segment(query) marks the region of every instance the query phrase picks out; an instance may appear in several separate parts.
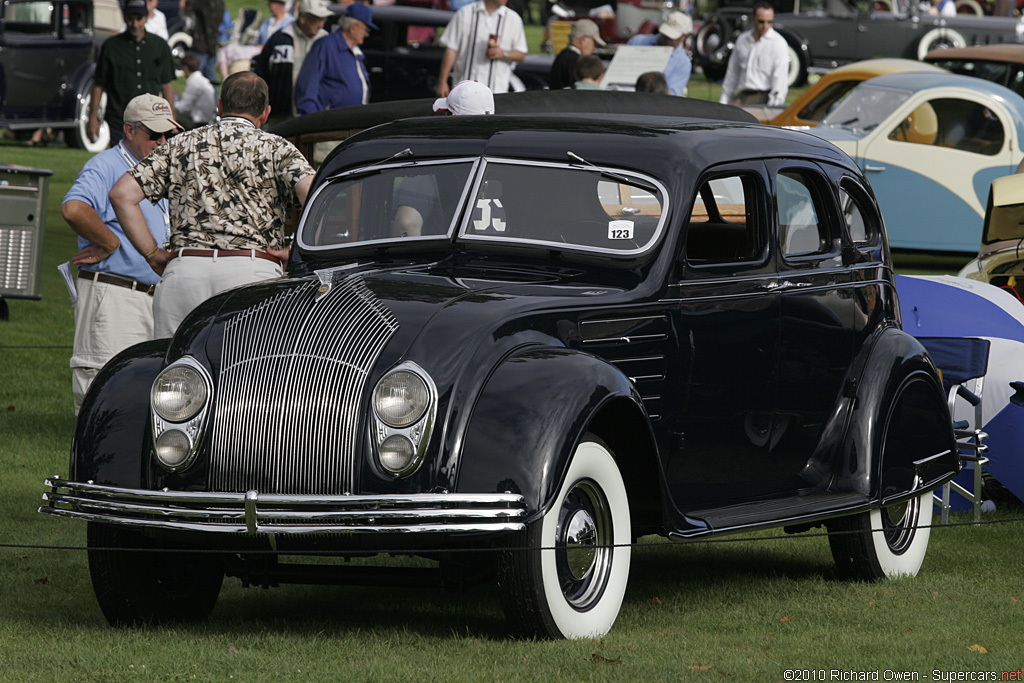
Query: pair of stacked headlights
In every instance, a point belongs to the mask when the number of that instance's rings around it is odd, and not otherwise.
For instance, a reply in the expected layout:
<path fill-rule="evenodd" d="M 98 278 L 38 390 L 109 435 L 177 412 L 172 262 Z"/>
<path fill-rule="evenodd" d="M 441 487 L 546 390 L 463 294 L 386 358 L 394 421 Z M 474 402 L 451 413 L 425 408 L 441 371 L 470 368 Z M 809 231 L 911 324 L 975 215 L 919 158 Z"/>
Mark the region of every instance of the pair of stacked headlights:
<path fill-rule="evenodd" d="M 373 435 L 379 467 L 388 475 L 394 477 L 406 476 L 416 470 L 422 458 L 433 421 L 437 398 L 436 388 L 428 375 L 414 363 L 406 362 L 394 368 L 379 381 L 373 391 Z M 163 468 L 174 473 L 183 470 L 192 464 L 196 455 L 198 442 L 207 418 L 214 385 L 207 370 L 191 357 L 184 357 L 161 371 L 151 387 L 151 402 L 156 458 Z"/>

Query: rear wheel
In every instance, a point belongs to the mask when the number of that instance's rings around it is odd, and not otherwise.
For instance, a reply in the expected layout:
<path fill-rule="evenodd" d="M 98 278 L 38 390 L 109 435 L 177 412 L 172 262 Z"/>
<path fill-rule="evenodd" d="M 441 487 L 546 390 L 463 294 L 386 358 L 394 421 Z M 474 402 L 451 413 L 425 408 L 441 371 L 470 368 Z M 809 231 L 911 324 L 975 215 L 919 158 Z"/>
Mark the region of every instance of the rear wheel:
<path fill-rule="evenodd" d="M 788 84 L 790 88 L 799 87 L 803 85 L 807 82 L 807 67 L 799 51 L 794 48 L 793 45 L 787 43 L 787 50 L 789 57 L 789 63 Z"/>
<path fill-rule="evenodd" d="M 728 44 L 728 38 L 725 28 L 721 22 L 707 22 L 697 33 L 694 42 L 694 49 L 705 77 L 713 81 L 718 81 L 724 78 L 731 48 Z"/>
<path fill-rule="evenodd" d="M 104 616 L 113 626 L 204 620 L 214 608 L 223 580 L 223 565 L 218 555 L 184 551 L 166 552 L 167 546 L 154 543 L 139 532 L 110 525 L 90 522 L 87 530 L 89 565 L 94 591 Z"/>
<path fill-rule="evenodd" d="M 932 494 L 930 490 L 899 503 L 880 507 L 871 511 L 830 521 L 827 525 L 830 532 L 829 541 L 839 574 L 845 578 L 871 580 L 904 575 L 914 576 L 918 573 L 927 550 L 932 516 Z M 909 373 L 896 385 L 883 422 L 878 451 L 883 466 L 904 460 L 904 451 L 912 447 L 909 443 L 914 437 L 899 431 L 914 423 L 910 415 L 922 405 L 921 397 L 934 394 L 921 372 Z"/>
<path fill-rule="evenodd" d="M 546 638 L 585 638 L 602 636 L 610 630 L 618 614 L 625 591 L 629 572 L 631 531 L 627 494 L 616 462 L 607 447 L 596 437 L 588 435 L 577 447 L 565 478 L 550 510 L 512 541 L 515 546 L 503 553 L 499 570 L 506 615 L 514 629 L 524 635 Z"/>

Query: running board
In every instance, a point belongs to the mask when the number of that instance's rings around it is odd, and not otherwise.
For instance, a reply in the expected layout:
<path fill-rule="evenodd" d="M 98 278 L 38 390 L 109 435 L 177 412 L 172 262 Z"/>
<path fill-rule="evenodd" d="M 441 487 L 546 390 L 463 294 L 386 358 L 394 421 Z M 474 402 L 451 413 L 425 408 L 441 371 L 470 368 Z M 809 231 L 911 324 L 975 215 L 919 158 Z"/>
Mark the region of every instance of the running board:
<path fill-rule="evenodd" d="M 719 531 L 740 527 L 763 526 L 781 526 L 814 518 L 826 518 L 836 511 L 848 510 L 868 506 L 869 498 L 861 494 L 851 493 L 836 494 L 827 492 L 772 500 L 744 503 L 715 509 L 687 511 L 687 516 L 705 521 L 709 527 L 708 531 Z"/>

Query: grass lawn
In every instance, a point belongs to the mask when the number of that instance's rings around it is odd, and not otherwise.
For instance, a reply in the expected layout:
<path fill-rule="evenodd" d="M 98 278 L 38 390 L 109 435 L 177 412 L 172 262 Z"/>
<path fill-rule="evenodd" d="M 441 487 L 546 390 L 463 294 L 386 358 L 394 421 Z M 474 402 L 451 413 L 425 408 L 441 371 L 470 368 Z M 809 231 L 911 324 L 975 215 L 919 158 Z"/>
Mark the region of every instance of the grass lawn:
<path fill-rule="evenodd" d="M 810 534 L 783 538 L 780 530 L 757 534 L 755 540 L 677 546 L 649 536 L 634 553 L 630 586 L 617 625 L 604 639 L 572 642 L 525 642 L 506 639 L 497 591 L 487 587 L 457 594 L 427 589 L 286 586 L 270 590 L 243 587 L 229 579 L 208 624 L 117 630 L 107 627 L 92 594 L 84 545 L 84 524 L 37 514 L 44 476 L 65 473 L 74 424 L 68 363 L 73 325 L 70 302 L 55 267 L 76 252 L 75 237 L 58 213 L 61 200 L 88 154 L 63 148 L 32 149 L 0 144 L 1 161 L 51 169 L 41 301 L 9 300 L 10 320 L 0 324 L 0 589 L 0 681 L 526 681 L 723 681 L 846 680 L 839 671 L 866 672 L 887 681 L 886 672 L 912 672 L 922 680 L 964 680 L 957 673 L 1001 675 L 1024 665 L 1024 576 L 1021 522 L 933 529 L 930 551 L 918 578 L 871 584 L 836 580 L 826 538 Z M 953 272 L 967 259 L 929 257 L 918 267 L 931 272 Z M 715 88 L 695 80 L 690 92 L 697 97 Z M 801 670 L 804 679 L 789 677 L 786 670 Z M 1000 511 L 996 519 L 1012 518 L 1013 511 Z"/>

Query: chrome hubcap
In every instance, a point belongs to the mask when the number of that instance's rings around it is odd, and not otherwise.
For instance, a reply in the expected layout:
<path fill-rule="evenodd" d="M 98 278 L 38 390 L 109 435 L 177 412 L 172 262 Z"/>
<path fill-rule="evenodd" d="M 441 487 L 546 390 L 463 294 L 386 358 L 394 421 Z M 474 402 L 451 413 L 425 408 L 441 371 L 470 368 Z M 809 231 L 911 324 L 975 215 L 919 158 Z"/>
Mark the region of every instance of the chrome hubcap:
<path fill-rule="evenodd" d="M 558 579 L 564 598 L 577 611 L 586 611 L 599 602 L 610 577 L 614 548 L 613 528 L 610 507 L 603 490 L 592 480 L 582 480 L 574 485 L 564 500 L 560 510 L 555 540 L 555 550 Z"/>
<path fill-rule="evenodd" d="M 593 521 L 589 514 L 583 510 L 577 510 L 569 520 L 565 543 L 567 564 L 569 572 L 575 579 L 583 579 L 591 571 L 597 552 L 596 546 L 597 538 L 597 531 Z"/>
<path fill-rule="evenodd" d="M 888 547 L 896 554 L 901 554 L 909 548 L 914 538 L 916 531 L 915 527 L 917 522 L 920 502 L 917 498 L 902 503 L 881 508 L 881 519 L 883 531 Z"/>

